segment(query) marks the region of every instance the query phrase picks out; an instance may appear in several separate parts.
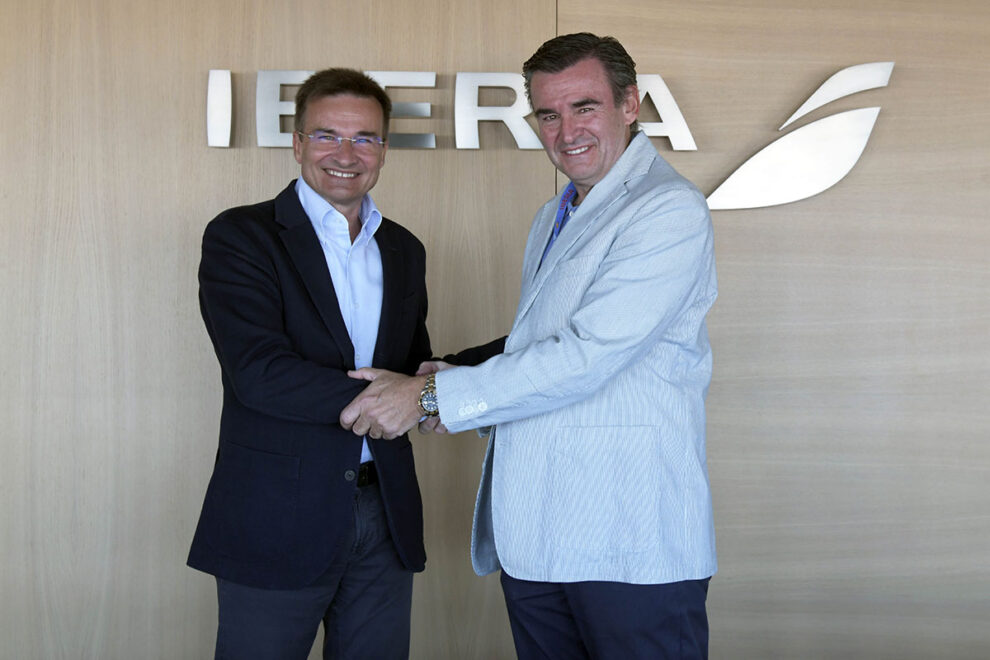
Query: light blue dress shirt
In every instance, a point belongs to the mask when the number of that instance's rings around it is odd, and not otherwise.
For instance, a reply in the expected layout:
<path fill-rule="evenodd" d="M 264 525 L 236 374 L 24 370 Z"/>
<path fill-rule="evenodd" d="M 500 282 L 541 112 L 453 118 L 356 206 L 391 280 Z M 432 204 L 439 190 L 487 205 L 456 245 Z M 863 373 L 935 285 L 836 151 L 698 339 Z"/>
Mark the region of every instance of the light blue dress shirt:
<path fill-rule="evenodd" d="M 373 236 L 382 222 L 382 216 L 370 196 L 365 194 L 359 214 L 362 227 L 355 240 L 351 242 L 347 219 L 328 202 L 318 194 L 300 177 L 295 186 L 302 206 L 313 225 L 325 257 L 344 323 L 354 348 L 355 368 L 371 367 L 377 339 L 383 295 L 383 272 L 380 250 Z M 362 447 L 361 463 L 374 460 L 365 436 Z"/>

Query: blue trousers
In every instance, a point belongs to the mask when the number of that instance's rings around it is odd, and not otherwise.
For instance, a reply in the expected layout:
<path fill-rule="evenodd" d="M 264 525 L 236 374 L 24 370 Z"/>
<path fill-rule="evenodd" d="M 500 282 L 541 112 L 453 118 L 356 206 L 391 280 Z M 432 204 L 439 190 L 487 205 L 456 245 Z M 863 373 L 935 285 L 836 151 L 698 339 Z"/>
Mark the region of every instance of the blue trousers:
<path fill-rule="evenodd" d="M 501 580 L 518 660 L 634 660 L 691 660 L 708 658 L 708 624 L 705 606 L 709 579 L 646 585 L 606 582 L 549 583 L 519 580 L 502 571 Z"/>
<path fill-rule="evenodd" d="M 306 660 L 322 620 L 325 632 L 323 659 L 407 659 L 409 654 L 410 620 L 413 574 L 401 564 L 390 535 L 378 486 L 373 484 L 357 490 L 355 497 L 355 526 L 341 544 L 341 549 L 324 575 L 307 588 L 288 590 L 271 590 L 249 587 L 218 578 L 219 621 L 215 660 Z"/>

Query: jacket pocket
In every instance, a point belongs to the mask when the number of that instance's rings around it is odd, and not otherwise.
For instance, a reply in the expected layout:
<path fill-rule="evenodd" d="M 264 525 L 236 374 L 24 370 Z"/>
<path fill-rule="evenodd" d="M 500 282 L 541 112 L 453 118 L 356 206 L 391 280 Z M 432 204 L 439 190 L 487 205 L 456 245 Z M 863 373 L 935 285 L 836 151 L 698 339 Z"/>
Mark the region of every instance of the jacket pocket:
<path fill-rule="evenodd" d="M 220 553 L 242 561 L 270 560 L 284 554 L 290 545 L 295 531 L 299 486 L 299 457 L 266 452 L 227 442 L 222 445 L 209 490 L 205 509 L 208 542 Z"/>
<path fill-rule="evenodd" d="M 660 438 L 656 427 L 643 426 L 561 428 L 555 435 L 550 468 L 550 492 L 551 508 L 559 526 L 557 538 L 559 546 L 576 550 L 589 551 L 603 557 L 613 553 L 638 552 L 658 547 L 660 534 L 661 488 L 662 475 Z"/>

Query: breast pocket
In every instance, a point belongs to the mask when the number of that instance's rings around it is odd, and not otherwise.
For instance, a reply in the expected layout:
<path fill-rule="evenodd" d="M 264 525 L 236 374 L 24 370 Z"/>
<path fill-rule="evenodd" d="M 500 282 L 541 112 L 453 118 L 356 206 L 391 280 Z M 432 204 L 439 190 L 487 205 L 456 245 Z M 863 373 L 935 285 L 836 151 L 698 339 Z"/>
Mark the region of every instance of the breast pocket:
<path fill-rule="evenodd" d="M 598 256 L 569 259 L 557 263 L 541 287 L 537 296 L 534 300 L 529 319 L 537 324 L 539 333 L 550 332 L 566 324 L 583 299 L 586 292 L 594 281 L 599 265 Z"/>
<path fill-rule="evenodd" d="M 597 270 L 601 260 L 600 254 L 573 258 L 561 261 L 554 265 L 551 273 L 549 273 L 545 286 L 555 284 L 560 281 L 565 281 L 576 278 L 590 281 Z"/>

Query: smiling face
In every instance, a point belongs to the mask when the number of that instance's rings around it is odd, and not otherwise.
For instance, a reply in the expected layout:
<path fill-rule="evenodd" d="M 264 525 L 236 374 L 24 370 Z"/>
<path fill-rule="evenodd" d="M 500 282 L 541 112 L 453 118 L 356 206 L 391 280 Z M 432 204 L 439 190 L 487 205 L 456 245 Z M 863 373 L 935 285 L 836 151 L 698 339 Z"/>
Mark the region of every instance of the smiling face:
<path fill-rule="evenodd" d="M 349 220 L 356 220 L 363 198 L 375 185 L 384 162 L 387 144 L 368 151 L 356 150 L 352 142 L 346 140 L 330 149 L 294 132 L 293 137 L 294 156 L 301 167 L 301 175 L 309 186 Z M 302 134 L 311 134 L 318 131 L 349 138 L 361 136 L 385 136 L 385 129 L 382 108 L 374 98 L 341 94 L 310 100 L 306 105 Z"/>
<path fill-rule="evenodd" d="M 630 125 L 635 122 L 639 108 L 638 89 L 634 86 L 627 87 L 622 101 L 616 106 L 604 66 L 595 58 L 587 58 L 557 73 L 537 72 L 533 74 L 530 85 L 532 104 L 537 120 L 541 141 L 548 156 L 555 166 L 573 182 L 577 191 L 576 201 L 580 202 L 592 187 L 604 177 L 623 153 L 631 138 Z"/>

